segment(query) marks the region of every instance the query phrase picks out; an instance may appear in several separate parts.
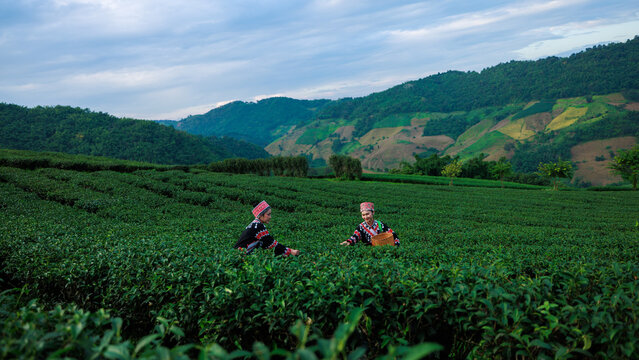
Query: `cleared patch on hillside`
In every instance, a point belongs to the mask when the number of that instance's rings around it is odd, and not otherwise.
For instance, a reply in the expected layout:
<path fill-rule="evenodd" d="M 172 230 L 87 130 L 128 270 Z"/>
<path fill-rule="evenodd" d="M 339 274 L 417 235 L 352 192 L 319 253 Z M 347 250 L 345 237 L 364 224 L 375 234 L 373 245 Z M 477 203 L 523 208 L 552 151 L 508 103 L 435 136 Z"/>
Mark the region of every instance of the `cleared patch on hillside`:
<path fill-rule="evenodd" d="M 457 140 L 453 146 L 447 150 L 447 154 L 449 154 L 453 156 L 460 152 L 464 149 L 473 144 L 477 141 L 489 131 L 495 124 L 495 119 L 484 119 L 470 128 L 465 132 L 458 137 Z"/>
<path fill-rule="evenodd" d="M 633 102 L 625 105 L 625 109 L 631 111 L 639 111 L 639 102 Z"/>
<path fill-rule="evenodd" d="M 340 124 L 333 122 L 328 123 L 317 123 L 306 127 L 306 131 L 297 139 L 297 144 L 309 145 L 314 144 L 326 138 L 340 127 Z"/>
<path fill-rule="evenodd" d="M 520 118 L 524 118 L 540 113 L 547 113 L 552 111 L 555 103 L 554 101 L 544 101 L 542 102 L 536 102 L 532 104 L 528 104 L 531 106 L 526 106 L 524 109 L 513 115 L 512 120 L 516 120 Z"/>
<path fill-rule="evenodd" d="M 569 126 L 573 124 L 581 117 L 586 114 L 588 108 L 586 107 L 574 108 L 576 107 L 569 107 L 557 117 L 556 117 L 547 125 L 546 130 L 549 131 L 553 131 L 561 129 Z"/>
<path fill-rule="evenodd" d="M 489 131 L 490 132 L 498 130 L 503 127 L 509 124 L 510 122 L 511 117 L 507 117 L 507 118 L 500 121 L 492 127 Z"/>
<path fill-rule="evenodd" d="M 557 112 L 563 113 L 567 108 L 571 107 L 575 107 L 581 105 L 587 104 L 586 98 L 584 97 L 574 97 L 576 98 L 572 98 L 558 99 L 553 107 L 553 115 Z"/>
<path fill-rule="evenodd" d="M 361 146 L 348 155 L 360 159 L 364 168 L 377 170 L 378 169 L 396 168 L 401 161 L 409 161 L 413 160 L 415 154 L 421 153 L 430 148 L 434 148 L 441 151 L 455 142 L 453 139 L 445 135 L 429 136 L 422 136 L 422 128 L 415 126 L 403 126 L 405 127 L 387 128 L 385 132 L 380 129 L 374 129 L 360 139 Z M 362 142 L 363 138 L 367 143 Z"/>
<path fill-rule="evenodd" d="M 620 137 L 602 140 L 596 140 L 577 145 L 571 148 L 572 161 L 576 163 L 576 169 L 573 179 L 591 183 L 594 186 L 602 186 L 623 181 L 620 176 L 613 175 L 607 166 L 613 159 L 611 152 L 615 154 L 621 149 L 629 149 L 637 143 L 637 138 L 632 136 Z"/>
<path fill-rule="evenodd" d="M 420 118 L 414 117 L 416 118 L 411 119 L 411 126 L 415 127 L 418 126 L 423 126 L 427 123 L 430 118 L 426 117 L 427 118 Z"/>
<path fill-rule="evenodd" d="M 335 134 L 339 135 L 340 140 L 341 139 L 350 141 L 353 137 L 353 133 L 355 129 L 355 126 L 351 125 L 347 125 L 349 126 L 344 126 L 340 127 L 334 131 L 334 135 Z"/>
<path fill-rule="evenodd" d="M 293 127 L 287 134 L 275 141 L 265 147 L 265 149 L 269 154 L 277 156 L 285 156 L 296 155 L 304 153 L 310 150 L 312 146 L 303 144 L 297 144 L 298 138 L 306 131 L 306 127 L 299 128 Z"/>
<path fill-rule="evenodd" d="M 361 159 L 362 167 L 375 170 L 379 169 L 396 168 L 402 160 L 413 161 L 413 155 L 422 151 L 418 149 L 416 145 L 412 144 L 398 144 L 385 143 L 376 146 L 369 152 L 363 148 L 352 153 L 351 156 Z"/>
<path fill-rule="evenodd" d="M 524 118 L 520 118 L 520 119 L 513 121 L 497 130 L 498 131 L 514 139 L 519 140 L 523 140 L 531 137 L 535 135 L 534 131 L 530 130 L 526 127 L 526 123 Z"/>
<path fill-rule="evenodd" d="M 618 105 L 626 103 L 626 99 L 624 97 L 621 93 L 613 93 L 603 96 L 602 96 L 609 104 L 614 105 Z"/>
<path fill-rule="evenodd" d="M 395 114 L 386 117 L 379 121 L 374 124 L 373 128 L 380 128 L 397 127 L 410 126 L 412 119 L 414 115 L 402 114 Z M 426 115 L 424 114 L 417 114 L 420 115 Z"/>
<path fill-rule="evenodd" d="M 363 145 L 372 145 L 376 144 L 385 139 L 389 138 L 398 133 L 404 128 L 402 127 L 388 127 L 384 128 L 376 128 L 371 130 L 357 140 Z"/>
<path fill-rule="evenodd" d="M 541 112 L 543 113 L 538 113 L 524 118 L 524 121 L 527 128 L 535 132 L 543 131 L 546 127 L 553 119 L 551 113 L 547 112 Z"/>
<path fill-rule="evenodd" d="M 504 146 L 507 142 L 512 141 L 512 138 L 498 131 L 493 131 L 484 135 L 480 139 L 457 154 L 463 160 L 475 157 L 481 153 L 488 154 L 491 160 L 497 160 L 502 156 L 506 155 L 504 148 Z"/>

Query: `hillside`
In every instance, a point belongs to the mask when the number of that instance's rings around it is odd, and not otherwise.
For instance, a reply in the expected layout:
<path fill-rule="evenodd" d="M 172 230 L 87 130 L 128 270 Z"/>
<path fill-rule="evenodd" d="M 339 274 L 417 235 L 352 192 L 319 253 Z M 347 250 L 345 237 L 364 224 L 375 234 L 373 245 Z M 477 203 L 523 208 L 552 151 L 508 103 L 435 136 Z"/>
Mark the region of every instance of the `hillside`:
<path fill-rule="evenodd" d="M 425 112 L 390 116 L 360 137 L 354 134 L 355 127 L 342 120 L 319 120 L 305 126 L 293 129 L 285 136 L 267 146 L 266 150 L 275 155 L 297 155 L 312 154 L 315 164 L 324 163 L 332 153 L 346 154 L 360 159 L 365 169 L 379 171 L 397 167 L 401 161 L 414 160 L 414 156 L 435 153 L 443 155 L 459 156 L 463 161 L 486 153 L 486 161 L 497 160 L 502 156 L 510 159 L 515 170 L 521 172 L 535 172 L 539 162 L 554 161 L 560 158 L 574 161 L 577 170 L 575 180 L 593 185 L 604 185 L 621 181 L 619 177 L 612 176 L 606 167 L 617 150 L 631 147 L 639 138 L 639 113 L 635 110 L 639 104 L 633 92 L 627 92 L 625 96 L 620 93 L 513 104 L 502 107 L 490 107 L 447 113 Z M 328 136 L 316 136 L 325 132 Z"/>
<path fill-rule="evenodd" d="M 164 121 L 160 123 L 194 134 L 203 135 L 229 136 L 265 146 L 288 131 L 292 126 L 312 120 L 318 111 L 331 101 L 327 100 L 299 100 L 282 97 L 275 97 L 262 100 L 255 103 L 236 101 L 214 109 L 202 115 L 190 116 L 177 122 Z"/>
<path fill-rule="evenodd" d="M 18 105 L 0 104 L 0 148 L 41 151 L 50 151 L 99 156 L 104 156 L 122 159 L 165 164 L 184 164 L 207 163 L 233 157 L 245 157 L 249 158 L 268 157 L 266 152 L 255 145 L 234 139 L 213 137 L 208 139 L 193 135 L 148 121 L 118 118 L 104 113 L 99 113 L 84 109 L 63 106 L 26 108 Z"/>
<path fill-rule="evenodd" d="M 552 57 L 536 61 L 514 61 L 485 69 L 479 73 L 451 71 L 410 82 L 365 97 L 331 102 L 308 124 L 291 128 L 287 133 L 264 148 L 273 155 L 306 155 L 312 158 L 314 165 L 323 165 L 333 152 L 361 158 L 363 167 L 370 171 L 382 171 L 397 167 L 401 161 L 414 161 L 414 156 L 435 153 L 468 159 L 483 153 L 488 155 L 487 160 L 496 160 L 503 156 L 512 160 L 515 170 L 523 172 L 535 171 L 539 162 L 561 159 L 573 160 L 578 169 L 575 181 L 598 186 L 621 181 L 604 170 L 616 150 L 637 143 L 639 123 L 636 119 L 639 99 L 639 37 L 625 43 L 595 47 L 566 58 Z M 605 141 L 604 151 L 592 158 L 581 152 L 593 152 L 589 145 L 580 146 L 590 141 Z"/>
<path fill-rule="evenodd" d="M 630 41 L 602 46 L 597 46 L 565 58 L 551 57 L 535 61 L 512 61 L 485 69 L 480 72 L 449 71 L 399 85 L 384 91 L 360 98 L 340 100 L 332 103 L 319 113 L 319 119 L 343 118 L 356 122 L 356 135 L 363 135 L 386 117 L 392 114 L 404 113 L 469 111 L 478 108 L 547 99 L 552 99 L 612 93 L 625 89 L 639 89 L 639 42 L 639 36 Z"/>

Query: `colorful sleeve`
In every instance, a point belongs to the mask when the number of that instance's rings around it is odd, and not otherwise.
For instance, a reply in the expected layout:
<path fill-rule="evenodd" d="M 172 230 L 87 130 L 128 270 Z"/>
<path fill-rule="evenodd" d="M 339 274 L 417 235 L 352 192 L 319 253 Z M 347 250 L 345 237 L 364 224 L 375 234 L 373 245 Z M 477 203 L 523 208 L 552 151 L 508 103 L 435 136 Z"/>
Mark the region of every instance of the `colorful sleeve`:
<path fill-rule="evenodd" d="M 255 238 L 262 241 L 262 248 L 267 249 L 274 249 L 274 253 L 277 255 L 281 255 L 286 256 L 290 255 L 291 249 L 281 244 L 276 240 L 270 234 L 263 224 Z"/>
<path fill-rule="evenodd" d="M 356 243 L 361 240 L 362 236 L 361 234 L 362 234 L 363 229 L 361 229 L 361 225 L 358 225 L 353 234 L 347 241 L 352 245 Z"/>

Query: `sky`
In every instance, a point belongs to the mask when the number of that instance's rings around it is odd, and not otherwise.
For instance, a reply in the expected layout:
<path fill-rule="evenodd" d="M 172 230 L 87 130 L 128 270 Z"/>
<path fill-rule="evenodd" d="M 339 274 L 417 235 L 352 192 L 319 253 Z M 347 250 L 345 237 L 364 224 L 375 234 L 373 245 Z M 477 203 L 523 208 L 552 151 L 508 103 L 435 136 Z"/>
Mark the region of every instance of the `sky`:
<path fill-rule="evenodd" d="M 328 0 L 314 1 L 292 0 L 262 1 L 236 0 L 0 0 L 0 102 L 30 107 L 64 105 L 104 112 L 120 117 L 156 120 L 178 120 L 190 115 L 201 114 L 234 100 L 255 101 L 274 96 L 284 96 L 300 99 L 334 99 L 364 96 L 406 82 L 449 70 L 478 71 L 511 60 L 534 60 L 550 56 L 566 56 L 600 44 L 625 41 L 639 35 L 639 1 L 600 0 L 480 1 L 442 0 L 419 1 L 397 0 Z"/>

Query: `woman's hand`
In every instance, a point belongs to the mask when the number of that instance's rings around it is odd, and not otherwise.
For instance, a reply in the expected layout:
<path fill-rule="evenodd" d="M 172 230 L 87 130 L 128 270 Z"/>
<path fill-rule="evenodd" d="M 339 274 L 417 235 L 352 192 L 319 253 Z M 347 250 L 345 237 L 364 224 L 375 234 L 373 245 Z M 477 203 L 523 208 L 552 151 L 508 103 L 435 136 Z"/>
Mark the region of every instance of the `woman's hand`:
<path fill-rule="evenodd" d="M 299 255 L 299 253 L 300 251 L 295 249 L 291 249 L 291 255 L 295 255 L 295 256 Z"/>
<path fill-rule="evenodd" d="M 343 242 L 339 244 L 342 245 L 346 245 L 346 246 L 350 245 L 350 242 L 346 241 Z"/>

